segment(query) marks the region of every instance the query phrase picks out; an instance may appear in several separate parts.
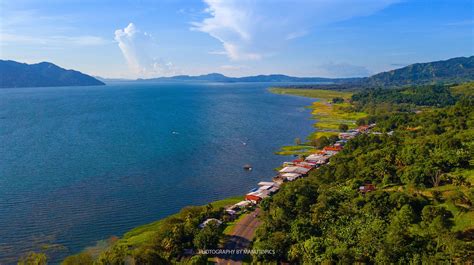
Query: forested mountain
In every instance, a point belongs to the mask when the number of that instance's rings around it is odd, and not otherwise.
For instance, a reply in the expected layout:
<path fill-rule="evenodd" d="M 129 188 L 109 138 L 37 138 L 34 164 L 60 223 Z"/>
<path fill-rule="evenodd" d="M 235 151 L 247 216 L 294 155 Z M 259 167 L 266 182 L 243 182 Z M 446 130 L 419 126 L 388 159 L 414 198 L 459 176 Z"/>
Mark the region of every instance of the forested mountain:
<path fill-rule="evenodd" d="M 167 77 L 163 77 L 148 79 L 139 79 L 136 81 L 193 81 L 216 82 L 232 83 L 235 82 L 303 82 L 326 83 L 337 83 L 355 81 L 360 79 L 358 78 L 334 78 L 312 77 L 295 77 L 286 75 L 278 74 L 262 75 L 239 77 L 229 77 L 219 73 L 212 73 L 208 74 L 195 76 L 182 75 Z"/>
<path fill-rule="evenodd" d="M 31 64 L 21 63 L 9 60 L 0 60 L 0 88 L 23 87 L 41 87 L 64 86 L 81 86 L 104 85 L 104 83 L 93 77 L 74 70 L 67 70 L 49 62 L 43 62 L 35 64 Z"/>
<path fill-rule="evenodd" d="M 474 56 L 462 57 L 453 58 L 448 60 L 425 63 L 417 63 L 402 68 L 380 73 L 360 80 L 365 87 L 390 87 L 412 85 L 430 84 L 437 83 L 457 83 L 474 80 Z"/>

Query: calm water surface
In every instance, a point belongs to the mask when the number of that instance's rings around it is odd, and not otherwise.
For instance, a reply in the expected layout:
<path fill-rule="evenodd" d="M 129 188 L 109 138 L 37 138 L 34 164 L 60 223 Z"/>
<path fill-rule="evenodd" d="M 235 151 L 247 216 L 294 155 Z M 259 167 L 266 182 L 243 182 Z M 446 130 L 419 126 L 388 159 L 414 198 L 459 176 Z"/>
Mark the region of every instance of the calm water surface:
<path fill-rule="evenodd" d="M 30 250 L 37 250 L 44 246 L 54 246 L 54 251 L 49 251 L 53 262 L 113 235 L 120 235 L 134 227 L 174 213 L 186 205 L 200 205 L 230 196 L 243 194 L 256 185 L 258 181 L 270 179 L 274 168 L 287 158 L 272 154 L 282 145 L 292 144 L 295 137 L 306 137 L 312 129 L 309 112 L 303 108 L 311 103 L 310 99 L 269 94 L 266 89 L 271 84 L 149 84 L 117 83 L 102 87 L 24 88 L 0 89 L 0 264 L 14 262 L 19 255 Z M 253 164 L 254 170 L 248 173 L 241 168 L 245 164 Z"/>

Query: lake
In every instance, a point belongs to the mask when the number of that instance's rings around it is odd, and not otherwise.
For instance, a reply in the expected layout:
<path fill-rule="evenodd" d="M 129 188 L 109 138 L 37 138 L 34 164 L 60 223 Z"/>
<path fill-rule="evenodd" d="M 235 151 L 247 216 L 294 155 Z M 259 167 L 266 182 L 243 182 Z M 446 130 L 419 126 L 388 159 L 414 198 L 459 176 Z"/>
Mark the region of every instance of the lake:
<path fill-rule="evenodd" d="M 313 100 L 300 97 L 275 95 L 266 91 L 270 84 L 157 83 L 145 83 L 119 82 L 97 87 L 27 88 L 0 89 L 0 263 L 14 263 L 22 253 L 47 247 L 52 261 L 57 262 L 66 257 L 113 235 L 120 235 L 133 227 L 165 217 L 188 205 L 199 205 L 231 196 L 244 194 L 262 180 L 270 180 L 276 167 L 290 158 L 274 155 L 280 146 L 293 144 L 296 137 L 304 138 L 313 130 L 309 110 L 305 109 Z M 253 164 L 253 171 L 243 171 L 243 164 Z"/>

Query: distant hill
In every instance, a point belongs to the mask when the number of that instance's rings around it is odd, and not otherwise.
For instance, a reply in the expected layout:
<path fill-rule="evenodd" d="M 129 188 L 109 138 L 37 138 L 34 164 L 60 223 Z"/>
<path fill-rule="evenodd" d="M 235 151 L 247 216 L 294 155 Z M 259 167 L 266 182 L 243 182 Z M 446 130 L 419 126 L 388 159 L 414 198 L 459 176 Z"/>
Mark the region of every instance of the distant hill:
<path fill-rule="evenodd" d="M 0 88 L 25 87 L 41 87 L 64 86 L 81 86 L 104 85 L 104 83 L 91 76 L 82 73 L 74 70 L 67 70 L 48 62 L 43 62 L 35 64 L 31 64 L 21 63 L 9 60 L 0 60 Z"/>
<path fill-rule="evenodd" d="M 182 75 L 168 77 L 164 77 L 148 79 L 137 79 L 137 81 L 142 81 L 146 82 L 151 81 L 194 81 L 217 82 L 226 82 L 230 83 L 235 82 L 304 82 L 327 83 L 336 83 L 354 81 L 360 78 L 332 78 L 310 77 L 295 77 L 284 75 L 278 74 L 266 75 L 262 75 L 242 77 L 228 77 L 224 75 L 217 73 L 213 73 L 209 74 L 196 76 Z"/>
<path fill-rule="evenodd" d="M 358 82 L 362 82 L 363 86 L 374 87 L 390 87 L 427 84 L 442 83 L 459 83 L 474 80 L 474 56 L 468 57 L 459 57 L 446 60 L 426 63 L 417 63 L 402 68 L 380 73 L 357 81 Z"/>

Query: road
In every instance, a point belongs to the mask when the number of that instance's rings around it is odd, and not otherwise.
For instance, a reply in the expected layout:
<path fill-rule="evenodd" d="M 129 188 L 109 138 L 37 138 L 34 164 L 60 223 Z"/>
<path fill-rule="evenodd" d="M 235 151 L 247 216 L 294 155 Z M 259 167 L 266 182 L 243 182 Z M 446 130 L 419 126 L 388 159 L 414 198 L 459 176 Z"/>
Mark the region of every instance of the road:
<path fill-rule="evenodd" d="M 255 234 L 255 230 L 261 223 L 257 216 L 260 214 L 260 210 L 258 207 L 255 211 L 245 216 L 241 219 L 235 225 L 233 230 L 230 234 L 230 237 L 222 249 L 235 250 L 242 250 L 248 248 Z M 224 265 L 231 265 L 242 264 L 243 259 L 245 258 L 245 254 L 241 253 L 234 253 L 236 254 L 222 255 L 217 257 L 217 264 Z"/>

